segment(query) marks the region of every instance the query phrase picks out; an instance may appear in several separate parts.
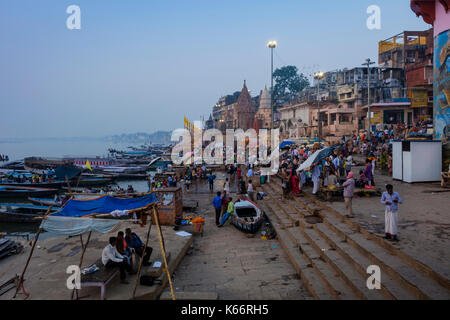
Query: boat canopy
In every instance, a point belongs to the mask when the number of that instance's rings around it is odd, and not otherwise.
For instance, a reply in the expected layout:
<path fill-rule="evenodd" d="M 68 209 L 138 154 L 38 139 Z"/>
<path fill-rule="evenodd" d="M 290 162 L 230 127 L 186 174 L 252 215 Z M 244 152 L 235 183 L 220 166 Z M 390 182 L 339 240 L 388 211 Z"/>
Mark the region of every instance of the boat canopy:
<path fill-rule="evenodd" d="M 80 200 L 72 199 L 59 211 L 51 215 L 53 216 L 80 217 L 84 217 L 96 214 L 107 214 L 117 210 L 133 210 L 145 208 L 157 202 L 156 194 L 153 192 L 140 197 L 125 199 L 116 198 L 111 196 L 103 196 L 92 199 Z"/>

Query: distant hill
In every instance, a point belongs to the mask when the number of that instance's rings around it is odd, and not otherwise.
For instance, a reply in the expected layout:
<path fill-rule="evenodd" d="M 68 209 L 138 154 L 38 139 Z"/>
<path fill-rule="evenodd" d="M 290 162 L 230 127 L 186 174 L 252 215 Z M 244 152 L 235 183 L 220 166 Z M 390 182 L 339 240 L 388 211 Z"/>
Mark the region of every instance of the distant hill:
<path fill-rule="evenodd" d="M 132 144 L 136 143 L 143 144 L 153 143 L 154 144 L 170 144 L 171 131 L 157 131 L 153 133 L 144 133 L 142 132 L 127 134 L 116 135 L 100 137 L 89 137 L 85 136 L 75 137 L 47 137 L 25 138 L 0 138 L 0 143 L 9 143 L 34 142 L 44 141 L 53 142 L 58 142 L 89 141 L 106 141 L 114 143 L 128 143 Z"/>
<path fill-rule="evenodd" d="M 150 143 L 157 144 L 170 144 L 171 132 L 169 131 L 158 131 L 150 134 L 141 132 L 129 134 L 114 135 L 112 136 L 106 137 L 106 140 L 110 141 L 114 143 L 133 143 L 146 144 Z"/>

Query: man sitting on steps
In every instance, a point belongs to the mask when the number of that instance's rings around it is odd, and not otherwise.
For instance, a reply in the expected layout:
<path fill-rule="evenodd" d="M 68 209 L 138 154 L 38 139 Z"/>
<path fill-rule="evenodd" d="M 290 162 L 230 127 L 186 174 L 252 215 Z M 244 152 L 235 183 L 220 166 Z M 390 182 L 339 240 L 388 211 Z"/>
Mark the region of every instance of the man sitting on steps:
<path fill-rule="evenodd" d="M 129 272 L 129 274 L 133 274 L 131 266 L 127 263 L 127 258 L 119 253 L 116 248 L 117 238 L 115 237 L 109 237 L 109 244 L 103 249 L 102 254 L 102 261 L 106 268 L 111 268 L 120 267 L 120 279 L 122 284 L 129 284 L 125 279 L 126 278 L 126 274 L 125 270 Z"/>

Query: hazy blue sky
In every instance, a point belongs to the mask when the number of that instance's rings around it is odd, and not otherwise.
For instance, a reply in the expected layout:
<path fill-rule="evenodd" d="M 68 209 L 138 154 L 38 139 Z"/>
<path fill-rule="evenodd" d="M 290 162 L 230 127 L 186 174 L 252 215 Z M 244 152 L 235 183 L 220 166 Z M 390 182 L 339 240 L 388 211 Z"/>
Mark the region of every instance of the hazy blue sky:
<path fill-rule="evenodd" d="M 409 9 L 410 0 L 276 0 L 229 0 L 225 1 L 207 0 L 139 0 L 70 0 L 2 0 L 0 6 L 0 137 L 104 136 L 117 133 L 174 129 L 183 125 L 183 113 L 193 120 L 209 116 L 212 107 L 221 95 L 240 90 L 245 78 L 253 96 L 266 84 L 270 86 L 270 52 L 266 45 L 267 41 L 274 39 L 278 41 L 274 62 L 276 68 L 288 64 L 297 66 L 301 72 L 327 71 L 339 68 L 360 66 L 367 57 L 377 61 L 377 42 L 405 30 L 424 30 L 429 27 Z M 66 8 L 73 3 L 81 7 L 81 30 L 68 30 L 66 26 Z M 366 8 L 373 3 L 381 7 L 381 30 L 368 30 Z"/>

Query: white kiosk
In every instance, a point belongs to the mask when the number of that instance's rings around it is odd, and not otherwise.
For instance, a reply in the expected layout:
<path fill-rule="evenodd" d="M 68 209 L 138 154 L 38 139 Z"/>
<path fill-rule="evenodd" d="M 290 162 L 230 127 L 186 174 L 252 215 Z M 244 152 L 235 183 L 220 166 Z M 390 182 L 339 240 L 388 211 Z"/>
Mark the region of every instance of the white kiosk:
<path fill-rule="evenodd" d="M 424 182 L 441 181 L 442 164 L 442 142 L 438 140 L 395 140 L 391 142 L 393 147 L 392 152 L 393 157 L 392 162 L 392 177 L 395 179 L 410 183 L 417 182 Z"/>

